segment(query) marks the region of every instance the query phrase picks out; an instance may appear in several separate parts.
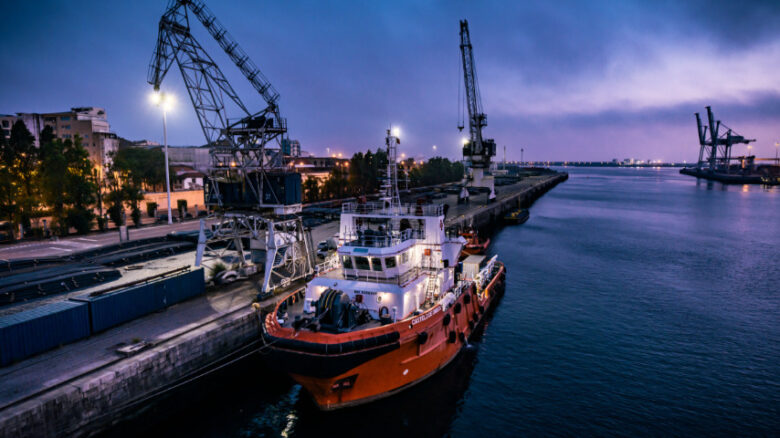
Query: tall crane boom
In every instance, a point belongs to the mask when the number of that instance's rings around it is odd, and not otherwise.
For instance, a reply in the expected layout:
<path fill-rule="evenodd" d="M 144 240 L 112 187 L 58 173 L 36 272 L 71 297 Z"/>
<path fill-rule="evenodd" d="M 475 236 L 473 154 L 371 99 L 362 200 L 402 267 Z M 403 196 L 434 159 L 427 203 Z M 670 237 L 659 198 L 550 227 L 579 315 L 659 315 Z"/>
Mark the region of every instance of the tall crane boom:
<path fill-rule="evenodd" d="M 468 185 L 489 188 L 491 192 L 489 198 L 495 198 L 493 179 L 484 175 L 485 169 L 490 169 L 491 159 L 496 153 L 495 140 L 483 138 L 482 129 L 487 126 L 487 117 L 483 110 L 479 89 L 472 45 L 470 39 L 469 29 L 467 20 L 460 20 L 460 46 L 465 89 L 465 106 L 468 110 L 469 122 L 469 139 L 464 142 L 463 149 L 463 155 L 466 166 L 471 170 L 467 181 Z"/>
<path fill-rule="evenodd" d="M 147 80 L 157 91 L 174 61 L 177 61 L 208 145 L 228 145 L 236 146 L 247 142 L 264 144 L 286 131 L 286 121 L 280 116 L 277 101 L 280 96 L 267 79 L 230 35 L 204 3 L 199 0 L 172 0 L 159 22 L 158 39 L 149 69 Z M 262 97 L 267 107 L 256 113 L 251 113 L 227 80 L 219 67 L 193 36 L 191 32 L 188 11 L 195 15 Z M 236 121 L 231 122 L 226 111 L 224 96 L 228 97 L 243 113 Z M 252 132 L 246 131 L 250 125 L 262 125 L 263 130 Z M 237 132 L 231 132 L 230 128 L 234 128 Z"/>
<path fill-rule="evenodd" d="M 210 159 L 204 191 L 205 203 L 212 209 L 211 230 L 208 234 L 202 221 L 196 256 L 196 266 L 207 258 L 216 263 L 231 263 L 216 282 L 246 277 L 258 271 L 258 264 L 264 261 L 263 294 L 313 273 L 314 260 L 311 239 L 299 216 L 290 216 L 301 210 L 301 174 L 288 171 L 278 144 L 287 131 L 286 120 L 280 116 L 278 104 L 279 94 L 249 57 L 201 0 L 170 0 L 159 22 L 159 33 L 146 80 L 158 90 L 174 62 L 178 65 L 209 148 Z M 215 62 L 193 36 L 190 26 L 190 13 L 196 17 L 262 98 L 265 107 L 254 113 L 245 105 Z M 239 113 L 237 118 L 229 119 L 225 103 L 231 101 Z"/>

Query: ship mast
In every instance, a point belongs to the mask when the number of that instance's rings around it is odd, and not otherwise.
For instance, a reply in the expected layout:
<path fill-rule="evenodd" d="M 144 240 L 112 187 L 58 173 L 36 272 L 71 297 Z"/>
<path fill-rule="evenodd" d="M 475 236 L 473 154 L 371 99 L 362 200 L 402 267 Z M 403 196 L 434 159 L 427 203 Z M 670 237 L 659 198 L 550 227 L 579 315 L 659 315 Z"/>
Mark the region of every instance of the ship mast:
<path fill-rule="evenodd" d="M 382 184 L 382 195 L 381 199 L 386 209 L 395 209 L 400 208 L 400 197 L 398 188 L 397 167 L 397 147 L 400 142 L 398 128 L 394 129 L 388 129 L 386 138 L 387 156 L 388 161 L 386 177 Z"/>

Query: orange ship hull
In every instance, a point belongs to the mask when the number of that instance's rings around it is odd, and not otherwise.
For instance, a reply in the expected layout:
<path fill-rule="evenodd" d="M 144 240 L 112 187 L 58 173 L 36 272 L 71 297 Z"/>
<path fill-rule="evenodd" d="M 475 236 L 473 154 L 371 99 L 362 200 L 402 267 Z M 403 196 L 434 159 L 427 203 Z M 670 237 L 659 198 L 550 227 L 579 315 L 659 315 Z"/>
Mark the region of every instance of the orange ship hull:
<path fill-rule="evenodd" d="M 331 410 L 365 403 L 389 396 L 420 382 L 443 368 L 453 359 L 485 319 L 487 313 L 495 306 L 505 287 L 505 267 L 499 264 L 499 271 L 483 291 L 475 291 L 473 286 L 462 294 L 446 311 L 439 305 L 413 318 L 372 329 L 340 334 L 318 333 L 281 327 L 273 314 L 267 316 L 264 325 L 264 337 L 269 346 L 270 363 L 291 374 L 292 378 L 306 389 L 320 409 Z"/>

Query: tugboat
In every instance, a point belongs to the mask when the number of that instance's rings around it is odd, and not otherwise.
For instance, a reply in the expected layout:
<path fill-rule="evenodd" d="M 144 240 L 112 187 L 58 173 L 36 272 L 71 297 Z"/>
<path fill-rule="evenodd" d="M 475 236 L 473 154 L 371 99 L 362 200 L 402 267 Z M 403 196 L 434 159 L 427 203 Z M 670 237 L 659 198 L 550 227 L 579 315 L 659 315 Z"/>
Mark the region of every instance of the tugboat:
<path fill-rule="evenodd" d="M 488 249 L 490 242 L 490 238 L 482 239 L 480 238 L 475 230 L 470 229 L 459 234 L 467 240 L 461 252 L 466 256 L 484 254 Z"/>
<path fill-rule="evenodd" d="M 400 203 L 397 186 L 396 149 L 399 139 L 388 131 L 386 140 L 389 162 L 383 196 L 378 202 L 343 204 L 342 209 L 337 254 L 318 268 L 318 273 L 306 286 L 287 295 L 263 321 L 263 338 L 268 348 L 270 363 L 286 372 L 305 389 L 320 409 L 330 410 L 367 403 L 397 393 L 429 377 L 450 363 L 484 321 L 486 315 L 497 303 L 504 291 L 505 268 L 495 257 L 473 256 L 459 264 L 458 259 L 466 240 L 459 236 L 445 231 L 443 205 L 405 205 Z"/>

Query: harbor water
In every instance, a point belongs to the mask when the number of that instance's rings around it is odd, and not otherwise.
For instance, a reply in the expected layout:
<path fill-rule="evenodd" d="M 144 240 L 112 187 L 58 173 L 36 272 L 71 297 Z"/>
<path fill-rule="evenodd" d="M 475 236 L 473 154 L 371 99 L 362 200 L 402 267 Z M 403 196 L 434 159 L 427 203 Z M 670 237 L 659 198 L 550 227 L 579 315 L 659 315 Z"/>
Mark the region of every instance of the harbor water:
<path fill-rule="evenodd" d="M 492 249 L 507 265 L 507 291 L 483 334 L 439 374 L 398 395 L 363 407 L 328 413 L 318 412 L 299 387 L 282 374 L 268 369 L 259 356 L 240 361 L 174 393 L 107 433 L 113 436 L 136 436 L 149 433 L 182 436 L 459 436 L 658 435 L 696 436 L 775 435 L 780 431 L 780 187 L 728 186 L 680 175 L 677 168 L 569 168 L 570 179 L 537 200 L 525 225 L 500 229 L 493 237 Z"/>

